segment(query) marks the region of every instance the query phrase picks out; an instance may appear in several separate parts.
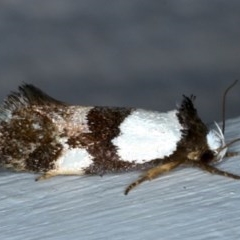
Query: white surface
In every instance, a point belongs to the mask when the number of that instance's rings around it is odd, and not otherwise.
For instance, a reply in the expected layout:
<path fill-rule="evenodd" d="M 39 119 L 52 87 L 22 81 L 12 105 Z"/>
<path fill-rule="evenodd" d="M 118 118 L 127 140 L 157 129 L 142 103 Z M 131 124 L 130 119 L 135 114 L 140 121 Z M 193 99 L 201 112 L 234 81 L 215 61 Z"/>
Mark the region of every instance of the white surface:
<path fill-rule="evenodd" d="M 123 160 L 134 161 L 141 164 L 148 160 L 151 160 L 157 158 L 163 158 L 172 154 L 177 148 L 177 144 L 181 139 L 182 132 L 181 131 L 183 128 L 178 119 L 177 115 L 177 110 L 170 111 L 165 113 L 159 112 L 149 111 L 141 109 L 137 109 L 131 114 L 121 123 L 120 128 L 121 131 L 119 136 L 112 140 L 113 144 L 118 147 L 118 154 Z"/>
<path fill-rule="evenodd" d="M 15 173 L 2 171 L 0 177 L 0 187 L 1 191 L 0 198 L 0 239 L 25 239 L 116 239 L 195 239 L 240 239 L 240 181 L 230 179 L 219 176 L 214 176 L 196 169 L 189 168 L 179 170 L 150 182 L 146 182 L 134 190 L 127 196 L 123 195 L 124 188 L 139 176 L 138 172 L 114 175 L 107 175 L 103 177 L 93 176 L 85 177 L 63 176 L 40 182 L 34 182 L 35 175 Z M 240 119 L 228 121 L 227 128 L 226 141 L 236 137 L 240 137 Z M 240 174 L 240 160 L 237 156 L 221 163 L 221 168 Z M 235 151 L 240 149 L 240 142 L 230 149 Z"/>

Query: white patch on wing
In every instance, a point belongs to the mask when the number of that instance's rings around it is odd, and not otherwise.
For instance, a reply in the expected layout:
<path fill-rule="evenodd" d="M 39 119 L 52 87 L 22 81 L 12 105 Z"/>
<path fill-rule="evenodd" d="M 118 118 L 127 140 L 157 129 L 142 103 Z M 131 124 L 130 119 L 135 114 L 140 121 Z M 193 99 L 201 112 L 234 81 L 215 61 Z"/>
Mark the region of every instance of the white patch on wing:
<path fill-rule="evenodd" d="M 177 110 L 172 111 L 165 113 L 161 113 L 152 111 L 148 111 L 141 109 L 137 109 L 124 120 L 120 126 L 120 135 L 112 140 L 113 144 L 117 147 L 117 154 L 121 157 L 123 161 L 134 161 L 139 164 L 158 158 L 163 158 L 170 155 L 175 151 L 177 147 L 177 143 L 180 141 L 182 134 L 181 130 L 183 129 L 182 125 L 180 124 L 176 115 Z"/>
<path fill-rule="evenodd" d="M 56 169 L 58 172 L 58 174 L 80 174 L 84 173 L 84 169 L 88 167 L 93 163 L 92 158 L 92 156 L 88 153 L 86 149 L 82 148 L 75 148 L 69 149 L 71 148 L 63 150 L 63 153 L 57 161 L 56 164 Z"/>
<path fill-rule="evenodd" d="M 61 111 L 64 111 L 64 113 L 60 114 L 60 109 L 57 110 L 59 111 L 53 112 L 55 111 L 47 112 L 47 116 L 54 122 L 57 127 L 59 132 L 62 132 L 67 131 L 68 136 L 73 136 L 77 134 L 79 134 L 79 132 L 89 132 L 87 116 L 89 112 L 93 107 L 73 106 L 69 106 L 66 108 L 62 108 Z M 41 110 L 38 106 L 35 110 L 39 112 L 41 112 Z M 44 111 L 42 114 L 46 114 Z M 65 116 L 63 118 L 62 114 L 63 115 Z"/>

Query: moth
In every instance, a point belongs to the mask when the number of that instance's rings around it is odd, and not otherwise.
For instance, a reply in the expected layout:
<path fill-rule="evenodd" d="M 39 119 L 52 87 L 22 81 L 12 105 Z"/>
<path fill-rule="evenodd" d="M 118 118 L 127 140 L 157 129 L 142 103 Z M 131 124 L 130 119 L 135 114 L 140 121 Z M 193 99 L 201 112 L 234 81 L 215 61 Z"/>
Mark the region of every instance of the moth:
<path fill-rule="evenodd" d="M 214 165 L 226 156 L 229 144 L 225 144 L 224 131 L 224 123 L 222 129 L 215 122 L 215 127 L 209 129 L 200 119 L 194 106 L 195 96 L 184 96 L 180 105 L 174 110 L 165 113 L 135 108 L 89 106 L 72 106 L 51 97 L 36 87 L 30 84 L 22 84 L 17 91 L 11 93 L 5 100 L 0 108 L 0 166 L 17 171 L 40 173 L 36 180 L 46 179 L 59 175 L 74 175 L 93 174 L 102 175 L 107 173 L 124 172 L 136 170 L 145 171 L 142 175 L 125 189 L 125 194 L 143 182 L 154 179 L 180 166 L 187 166 L 196 167 L 213 174 L 221 175 L 235 179 L 240 179 L 240 176 L 219 169 Z M 225 97 L 227 92 L 236 82 L 225 91 Z M 231 144 L 240 139 L 235 139 Z"/>

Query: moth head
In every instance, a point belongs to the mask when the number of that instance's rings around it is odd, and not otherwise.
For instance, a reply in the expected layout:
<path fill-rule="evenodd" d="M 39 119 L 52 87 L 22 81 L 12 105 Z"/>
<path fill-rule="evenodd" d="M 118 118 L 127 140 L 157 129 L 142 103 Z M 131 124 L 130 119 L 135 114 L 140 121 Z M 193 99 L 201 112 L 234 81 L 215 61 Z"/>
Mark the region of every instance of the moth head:
<path fill-rule="evenodd" d="M 225 109 L 226 97 L 228 92 L 238 81 L 239 80 L 235 80 L 225 91 L 223 96 L 222 115 L 222 130 L 219 126 L 215 121 L 215 128 L 209 130 L 206 136 L 206 140 L 207 144 L 201 150 L 193 151 L 188 154 L 188 159 L 194 161 L 199 161 L 207 163 L 212 162 L 218 162 L 222 160 L 226 155 L 231 156 L 239 155 L 240 154 L 235 152 L 227 153 L 227 151 L 229 146 L 238 141 L 240 141 L 240 138 L 235 139 L 230 142 L 226 144 L 224 135 L 225 129 Z"/>
<path fill-rule="evenodd" d="M 210 129 L 210 130 L 207 135 L 207 143 L 210 151 L 205 154 L 208 154 L 210 158 L 210 154 L 212 159 L 212 161 L 217 162 L 221 161 L 223 159 L 227 152 L 227 146 L 225 143 L 225 139 L 222 131 L 218 124 L 215 122 L 216 129 Z"/>

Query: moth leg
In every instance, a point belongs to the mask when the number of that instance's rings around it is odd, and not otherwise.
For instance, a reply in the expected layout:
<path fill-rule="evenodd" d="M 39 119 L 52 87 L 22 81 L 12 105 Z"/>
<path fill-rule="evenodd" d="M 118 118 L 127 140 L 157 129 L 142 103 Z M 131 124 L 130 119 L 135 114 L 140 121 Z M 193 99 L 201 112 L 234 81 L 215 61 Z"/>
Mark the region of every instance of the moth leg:
<path fill-rule="evenodd" d="M 168 172 L 180 165 L 183 162 L 181 161 L 176 161 L 174 162 L 170 162 L 160 165 L 149 170 L 141 177 L 137 180 L 129 185 L 126 189 L 125 191 L 125 195 L 126 195 L 134 188 L 143 182 L 149 180 L 149 181 L 153 179 L 158 177 L 160 175 L 166 172 Z"/>
<path fill-rule="evenodd" d="M 201 164 L 196 165 L 203 170 L 204 170 L 212 174 L 215 174 L 227 177 L 234 179 L 239 179 L 240 181 L 240 176 L 238 175 L 233 174 L 219 169 L 213 166 L 207 164 L 199 163 Z"/>
<path fill-rule="evenodd" d="M 240 155 L 239 154 L 239 152 L 227 152 L 225 156 L 228 157 L 232 157 Z"/>
<path fill-rule="evenodd" d="M 53 171 L 49 171 L 47 172 L 46 172 L 41 175 L 37 177 L 36 177 L 35 181 L 46 180 L 53 177 L 59 175 L 55 172 Z"/>
<path fill-rule="evenodd" d="M 81 176 L 85 174 L 85 172 L 83 171 L 61 171 L 61 172 L 57 170 L 50 170 L 46 172 L 45 172 L 41 175 L 36 178 L 35 181 L 45 180 L 53 177 L 61 175 L 65 175 L 67 176 L 72 175 Z"/>

